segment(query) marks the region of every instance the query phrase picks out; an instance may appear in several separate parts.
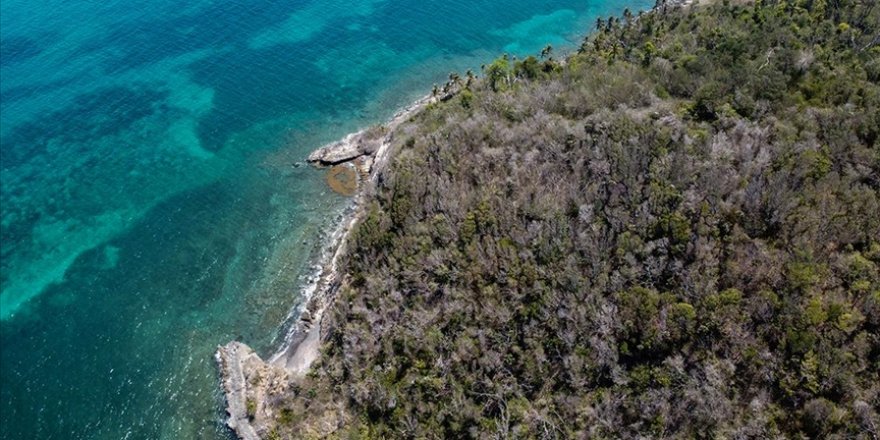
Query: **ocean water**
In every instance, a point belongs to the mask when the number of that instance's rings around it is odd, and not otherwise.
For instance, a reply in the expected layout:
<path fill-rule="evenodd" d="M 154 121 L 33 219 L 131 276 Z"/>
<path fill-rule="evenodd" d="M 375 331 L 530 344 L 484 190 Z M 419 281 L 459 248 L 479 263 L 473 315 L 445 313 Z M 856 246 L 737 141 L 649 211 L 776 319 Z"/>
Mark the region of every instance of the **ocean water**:
<path fill-rule="evenodd" d="M 598 17 L 649 8 L 654 0 L 417 0 L 269 0 L 258 2 L 211 0 L 174 1 L 2 0 L 0 8 L 0 259 L 0 439 L 227 439 L 213 353 L 217 345 L 239 338 L 267 356 L 277 347 L 290 313 L 301 301 L 297 294 L 331 225 L 348 201 L 325 187 L 322 171 L 297 165 L 313 149 L 359 128 L 378 123 L 446 78 L 450 71 L 476 70 L 502 52 L 523 56 L 539 52 L 542 47 L 574 48 Z"/>

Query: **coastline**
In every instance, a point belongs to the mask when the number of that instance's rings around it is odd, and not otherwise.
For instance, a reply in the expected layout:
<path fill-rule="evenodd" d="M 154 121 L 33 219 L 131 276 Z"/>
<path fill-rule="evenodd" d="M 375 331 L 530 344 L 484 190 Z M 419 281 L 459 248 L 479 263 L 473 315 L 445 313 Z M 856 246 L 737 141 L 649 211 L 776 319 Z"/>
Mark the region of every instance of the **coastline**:
<path fill-rule="evenodd" d="M 303 303 L 292 310 L 285 322 L 295 321 L 289 328 L 280 348 L 266 360 L 261 359 L 248 345 L 234 341 L 218 347 L 215 357 L 220 369 L 221 383 L 226 399 L 227 424 L 240 440 L 260 440 L 270 433 L 276 416 L 266 403 L 285 392 L 289 386 L 308 374 L 312 363 L 318 358 L 323 337 L 327 334 L 323 319 L 324 313 L 332 304 L 343 281 L 337 263 L 346 250 L 349 235 L 364 213 L 364 203 L 391 159 L 391 145 L 395 131 L 398 127 L 429 104 L 446 101 L 456 96 L 461 88 L 449 81 L 437 92 L 424 96 L 401 109 L 383 124 L 362 129 L 314 150 L 306 161 L 317 167 L 352 165 L 360 171 L 361 179 L 349 205 L 344 211 L 314 265 L 317 269 L 302 290 Z M 670 8 L 687 8 L 701 0 L 663 0 L 648 12 Z M 565 54 L 556 62 L 564 66 L 571 54 Z M 375 127 L 381 127 L 381 135 L 377 136 Z"/>
<path fill-rule="evenodd" d="M 227 425 L 241 440 L 258 440 L 270 430 L 273 415 L 265 403 L 267 399 L 284 392 L 292 382 L 306 375 L 319 354 L 322 337 L 327 332 L 322 330 L 324 313 L 334 300 L 342 281 L 338 266 L 339 259 L 346 251 L 349 234 L 364 214 L 364 202 L 378 181 L 378 177 L 386 168 L 391 157 L 390 151 L 395 129 L 432 102 L 446 99 L 454 93 L 448 90 L 442 97 L 429 95 L 419 99 L 397 112 L 386 122 L 380 125 L 380 136 L 376 134 L 375 127 L 369 127 L 350 134 L 340 140 L 317 149 L 309 157 L 308 162 L 321 166 L 353 164 L 360 172 L 360 183 L 337 225 L 327 240 L 315 265 L 317 271 L 302 289 L 302 305 L 292 309 L 286 321 L 294 320 L 278 350 L 265 361 L 244 343 L 234 341 L 218 348 L 214 356 L 220 371 L 220 382 L 226 398 Z"/>
<path fill-rule="evenodd" d="M 871 379 L 872 354 L 864 345 L 876 337 L 880 246 L 873 237 L 878 224 L 865 216 L 880 199 L 868 184 L 873 170 L 862 161 L 875 145 L 861 130 L 872 120 L 859 118 L 839 131 L 829 129 L 880 104 L 849 98 L 876 91 L 873 57 L 851 49 L 870 42 L 870 32 L 845 42 L 835 30 L 841 16 L 853 23 L 873 11 L 860 3 L 813 15 L 809 8 L 792 15 L 772 5 L 741 6 L 707 0 L 670 0 L 676 9 L 665 13 L 666 0 L 659 0 L 652 14 L 607 20 L 562 70 L 550 60 L 495 61 L 484 79 L 439 110 L 433 103 L 456 94 L 446 89 L 395 114 L 388 126 L 359 131 L 314 152 L 308 161 L 361 172 L 354 196 L 325 231 L 301 300 L 272 345 L 285 343 L 266 363 L 243 344 L 231 343 L 217 352 L 227 397 L 230 428 L 241 438 L 545 438 L 681 436 L 857 437 L 876 432 L 878 387 Z M 790 58 L 769 59 L 784 39 L 832 54 L 822 63 L 793 70 Z M 805 87 L 821 82 L 821 95 L 792 113 Z M 798 23 L 814 19 L 818 25 L 801 33 Z M 797 138 L 783 136 L 790 127 L 804 128 Z M 743 43 L 716 48 L 717 38 Z M 789 349 L 779 351 L 779 334 Z"/>

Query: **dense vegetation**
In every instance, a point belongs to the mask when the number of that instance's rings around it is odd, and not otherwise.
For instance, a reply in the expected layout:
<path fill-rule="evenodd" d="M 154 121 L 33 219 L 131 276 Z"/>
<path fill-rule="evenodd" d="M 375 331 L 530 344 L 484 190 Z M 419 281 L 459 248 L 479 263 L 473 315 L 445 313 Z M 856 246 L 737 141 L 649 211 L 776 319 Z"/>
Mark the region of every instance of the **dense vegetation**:
<path fill-rule="evenodd" d="M 452 77 L 455 97 L 431 106 L 397 131 L 394 165 L 383 177 L 364 220 L 355 229 L 328 338 L 313 373 L 277 403 L 279 428 L 270 437 L 409 438 L 876 438 L 880 435 L 880 269 L 880 7 L 872 0 L 767 0 L 758 3 L 722 2 L 688 8 L 660 7 L 653 13 L 600 21 L 579 52 L 560 64 L 547 58 L 499 59 L 485 68 L 481 79 Z"/>

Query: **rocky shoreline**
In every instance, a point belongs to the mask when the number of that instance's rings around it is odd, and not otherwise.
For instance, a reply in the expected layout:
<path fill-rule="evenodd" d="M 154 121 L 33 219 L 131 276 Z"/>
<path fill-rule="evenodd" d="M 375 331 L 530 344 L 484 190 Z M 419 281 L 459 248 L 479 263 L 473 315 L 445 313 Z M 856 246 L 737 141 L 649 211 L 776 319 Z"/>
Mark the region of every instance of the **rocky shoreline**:
<path fill-rule="evenodd" d="M 363 205 L 370 188 L 374 187 L 390 159 L 390 147 L 395 130 L 403 123 L 431 103 L 449 101 L 461 91 L 461 85 L 451 81 L 432 94 L 419 99 L 394 115 L 386 124 L 365 129 L 348 135 L 340 140 L 317 149 L 308 156 L 307 162 L 319 167 L 354 166 L 362 177 L 351 204 L 325 246 L 317 276 L 303 290 L 305 305 L 289 332 L 282 347 L 267 361 L 262 360 L 251 348 L 241 342 L 231 342 L 218 348 L 215 356 L 220 370 L 221 382 L 227 401 L 227 424 L 241 440 L 258 440 L 267 436 L 272 430 L 276 416 L 267 402 L 280 395 L 308 373 L 312 363 L 318 358 L 323 336 L 329 333 L 323 318 L 324 313 L 333 302 L 344 280 L 338 271 L 337 262 L 345 252 L 348 234 L 363 214 Z M 655 9 L 686 7 L 694 4 L 697 0 L 665 0 L 658 3 Z M 564 58 L 558 61 L 563 64 L 568 60 Z"/>
<path fill-rule="evenodd" d="M 341 140 L 318 149 L 308 156 L 308 162 L 318 166 L 335 166 L 351 163 L 359 169 L 363 178 L 348 210 L 325 246 L 318 274 L 303 290 L 305 305 L 289 332 L 282 347 L 266 362 L 245 344 L 235 341 L 219 347 L 215 355 L 220 372 L 221 383 L 226 399 L 227 425 L 241 440 L 258 440 L 270 433 L 276 416 L 266 402 L 283 393 L 294 383 L 308 372 L 311 365 L 318 356 L 323 335 L 327 334 L 323 317 L 327 307 L 333 303 L 342 281 L 336 262 L 345 253 L 348 234 L 360 218 L 365 198 L 388 163 L 390 146 L 395 129 L 427 105 L 439 99 L 431 96 L 422 98 L 399 112 L 384 125 L 370 128 L 351 134 Z"/>

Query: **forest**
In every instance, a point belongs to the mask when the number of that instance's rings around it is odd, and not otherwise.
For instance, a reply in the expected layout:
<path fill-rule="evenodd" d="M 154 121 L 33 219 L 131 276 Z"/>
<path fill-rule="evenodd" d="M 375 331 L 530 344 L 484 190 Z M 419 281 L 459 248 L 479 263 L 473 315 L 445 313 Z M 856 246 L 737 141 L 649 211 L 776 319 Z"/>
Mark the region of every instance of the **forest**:
<path fill-rule="evenodd" d="M 395 130 L 392 163 L 370 194 L 366 214 L 353 231 L 341 269 L 345 276 L 330 314 L 320 356 L 309 375 L 273 402 L 278 424 L 267 438 L 584 439 L 672 438 L 677 439 L 877 439 L 880 434 L 880 84 L 880 5 L 871 0 L 720 0 L 682 7 L 660 1 L 654 11 L 598 20 L 577 52 L 556 60 L 551 47 L 525 60 L 503 55 L 476 74 L 451 75 L 447 95 Z"/>

